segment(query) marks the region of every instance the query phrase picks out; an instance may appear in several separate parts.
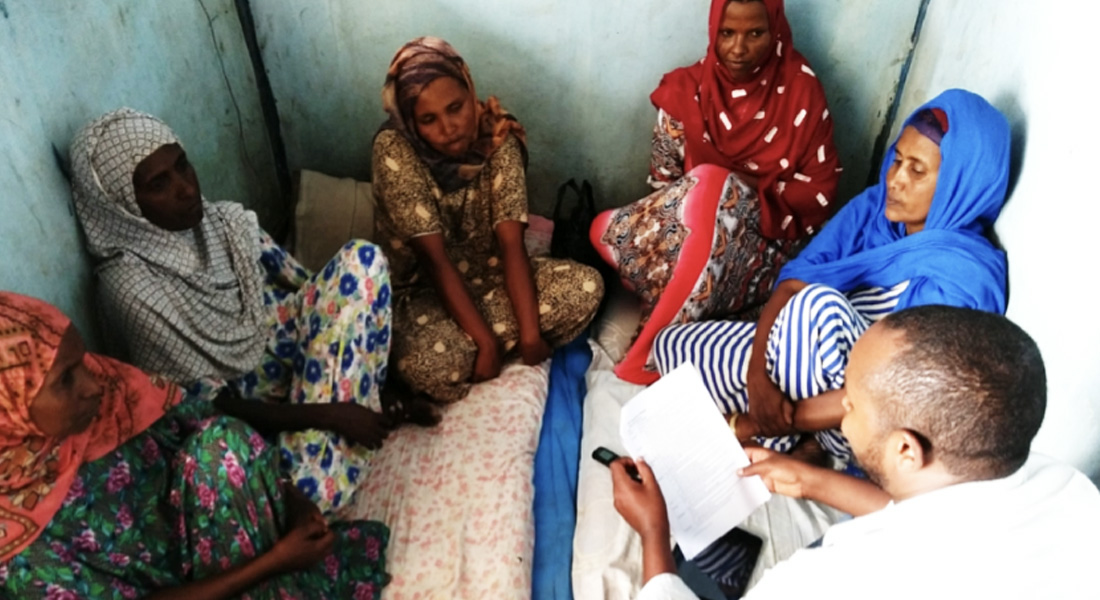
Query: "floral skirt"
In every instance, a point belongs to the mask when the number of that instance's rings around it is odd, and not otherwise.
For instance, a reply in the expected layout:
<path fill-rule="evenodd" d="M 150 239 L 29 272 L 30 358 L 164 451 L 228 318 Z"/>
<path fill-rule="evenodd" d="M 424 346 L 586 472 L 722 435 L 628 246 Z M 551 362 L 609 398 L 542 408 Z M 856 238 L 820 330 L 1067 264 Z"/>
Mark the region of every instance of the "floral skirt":
<path fill-rule="evenodd" d="M 142 433 L 103 458 L 82 466 L 63 504 L 37 540 L 5 564 L 0 565 L 0 584 L 5 598 L 139 598 L 156 591 L 213 576 L 270 550 L 284 532 L 288 519 L 277 452 L 241 420 L 215 415 L 211 404 L 191 398 L 183 402 Z M 389 530 L 381 523 L 360 521 L 333 525 L 338 538 L 331 554 L 310 569 L 275 577 L 246 592 L 241 598 L 378 598 L 390 577 L 384 571 Z"/>
<path fill-rule="evenodd" d="M 381 251 L 371 243 L 352 240 L 327 265 L 296 291 L 269 289 L 263 295 L 270 314 L 267 352 L 261 365 L 234 383 L 246 399 L 279 399 L 299 404 L 353 402 L 381 412 L 380 390 L 386 378 L 390 347 L 391 295 L 387 262 Z M 282 434 L 279 440 L 283 469 L 302 491 L 309 495 L 326 515 L 333 516 L 353 504 L 353 495 L 369 471 L 374 451 L 351 443 L 331 431 L 308 430 Z"/>

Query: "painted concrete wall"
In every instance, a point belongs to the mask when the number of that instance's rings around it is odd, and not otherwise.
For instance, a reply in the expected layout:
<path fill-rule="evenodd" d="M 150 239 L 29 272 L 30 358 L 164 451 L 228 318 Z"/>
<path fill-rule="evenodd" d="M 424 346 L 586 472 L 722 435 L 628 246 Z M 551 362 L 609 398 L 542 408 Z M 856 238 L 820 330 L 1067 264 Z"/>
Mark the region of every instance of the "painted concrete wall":
<path fill-rule="evenodd" d="M 1097 173 L 1095 144 L 1100 137 L 1100 127 L 1095 118 L 1095 86 L 1092 81 L 1094 42 L 1089 19 L 1055 19 L 1055 11 L 1040 10 L 1029 0 L 932 0 L 903 98 L 901 115 L 906 115 L 925 100 L 950 87 L 964 87 L 983 95 L 1007 115 L 1013 126 L 1015 186 L 996 228 L 1009 257 L 1010 294 L 1008 316 L 1030 333 L 1040 345 L 1047 366 L 1049 397 L 1046 419 L 1035 445 L 1036 449 L 1071 462 L 1100 482 L 1100 344 L 1100 313 L 1092 309 L 1091 299 L 1098 288 L 1095 265 L 1100 255 L 1095 228 L 1100 219 L 1100 207 L 1090 173 Z"/>
<path fill-rule="evenodd" d="M 267 0 L 252 2 L 262 51 L 277 101 L 291 169 L 309 168 L 368 180 L 371 137 L 384 119 L 379 94 L 390 59 L 403 42 L 422 35 L 436 35 L 450 41 L 469 63 L 480 95 L 494 94 L 527 125 L 531 153 L 529 180 L 532 210 L 548 214 L 557 184 L 571 177 L 593 179 L 603 206 L 621 205 L 643 196 L 654 113 L 647 97 L 665 72 L 699 59 L 705 53 L 708 0 L 677 1 L 655 0 L 407 0 L 399 3 L 380 0 Z M 837 139 L 847 171 L 841 185 L 846 199 L 864 187 L 872 145 L 881 128 L 907 51 L 919 0 L 787 0 L 797 46 L 806 54 L 825 85 L 838 125 Z"/>
<path fill-rule="evenodd" d="M 68 146 L 74 133 L 86 121 L 124 104 L 163 117 L 184 140 L 208 199 L 235 199 L 258 209 L 265 224 L 273 225 L 285 210 L 277 200 L 277 186 L 250 65 L 232 0 L 189 0 L 185 2 L 155 2 L 59 0 L 0 0 L 0 167 L 0 288 L 43 298 L 61 307 L 88 336 L 95 337 L 91 272 L 71 205 L 69 187 L 53 155 L 59 151 L 67 165 Z"/>

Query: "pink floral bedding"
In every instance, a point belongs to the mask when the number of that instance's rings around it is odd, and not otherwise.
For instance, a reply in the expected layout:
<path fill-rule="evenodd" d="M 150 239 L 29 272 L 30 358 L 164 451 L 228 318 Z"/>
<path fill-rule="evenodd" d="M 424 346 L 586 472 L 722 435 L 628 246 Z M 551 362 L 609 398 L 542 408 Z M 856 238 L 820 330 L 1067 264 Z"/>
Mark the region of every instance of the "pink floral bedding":
<path fill-rule="evenodd" d="M 468 398 L 445 408 L 443 422 L 435 429 L 405 427 L 392 434 L 379 454 L 366 484 L 359 494 L 357 516 L 380 520 L 391 527 L 387 569 L 394 577 L 382 596 L 387 600 L 468 599 L 525 599 L 530 597 L 534 533 L 532 504 L 534 460 L 548 387 L 548 368 L 511 365 L 495 381 L 475 386 Z"/>

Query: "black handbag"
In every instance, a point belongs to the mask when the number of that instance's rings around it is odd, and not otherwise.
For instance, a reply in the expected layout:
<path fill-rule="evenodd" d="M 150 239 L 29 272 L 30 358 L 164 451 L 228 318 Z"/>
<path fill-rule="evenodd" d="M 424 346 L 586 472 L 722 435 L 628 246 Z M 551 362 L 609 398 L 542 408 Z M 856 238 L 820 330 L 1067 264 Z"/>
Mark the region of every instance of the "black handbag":
<path fill-rule="evenodd" d="M 614 269 L 602 259 L 590 241 L 589 232 L 597 213 L 591 184 L 585 179 L 579 186 L 573 178 L 559 187 L 553 214 L 554 229 L 551 240 L 551 257 L 569 259 L 594 268 L 600 273 L 606 285 L 610 285 L 618 276 Z"/>
<path fill-rule="evenodd" d="M 574 178 L 559 186 L 553 214 L 554 227 L 551 242 L 551 255 L 556 258 L 572 259 L 587 265 L 598 268 L 605 265 L 592 245 L 589 238 L 589 231 L 596 214 L 595 206 L 591 184 L 585 179 L 579 187 Z"/>

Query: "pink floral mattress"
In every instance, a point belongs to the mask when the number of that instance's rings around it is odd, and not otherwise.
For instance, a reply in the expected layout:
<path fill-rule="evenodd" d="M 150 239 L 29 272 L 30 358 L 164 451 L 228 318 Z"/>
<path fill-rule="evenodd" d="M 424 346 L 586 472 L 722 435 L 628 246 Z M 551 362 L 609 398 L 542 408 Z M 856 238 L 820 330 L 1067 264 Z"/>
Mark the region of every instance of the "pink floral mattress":
<path fill-rule="evenodd" d="M 394 577 L 382 596 L 385 600 L 444 599 L 529 599 L 532 591 L 534 460 L 548 387 L 548 363 L 540 367 L 508 366 L 497 380 L 474 387 L 467 399 L 445 408 L 442 424 L 432 430 L 406 426 L 393 433 L 377 456 L 366 485 L 359 493 L 357 516 L 382 521 L 391 527 L 387 569 Z"/>

